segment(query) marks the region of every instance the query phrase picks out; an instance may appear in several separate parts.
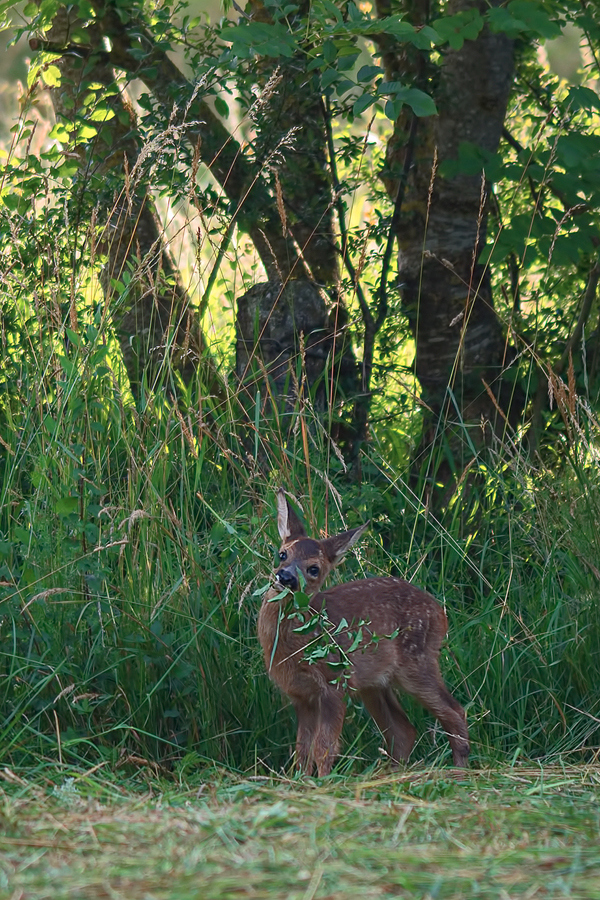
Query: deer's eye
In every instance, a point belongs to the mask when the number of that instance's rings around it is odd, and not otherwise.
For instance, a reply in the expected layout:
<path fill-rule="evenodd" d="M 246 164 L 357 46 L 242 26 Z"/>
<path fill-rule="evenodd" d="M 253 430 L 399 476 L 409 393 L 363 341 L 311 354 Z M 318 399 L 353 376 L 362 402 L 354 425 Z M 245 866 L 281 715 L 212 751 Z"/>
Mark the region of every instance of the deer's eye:
<path fill-rule="evenodd" d="M 312 565 L 307 568 L 307 574 L 311 576 L 312 577 L 317 577 L 319 574 L 320 570 L 318 566 L 316 565 Z"/>
<path fill-rule="evenodd" d="M 286 551 L 282 550 L 278 554 L 280 561 L 284 561 L 288 559 L 287 558 L 288 555 Z"/>

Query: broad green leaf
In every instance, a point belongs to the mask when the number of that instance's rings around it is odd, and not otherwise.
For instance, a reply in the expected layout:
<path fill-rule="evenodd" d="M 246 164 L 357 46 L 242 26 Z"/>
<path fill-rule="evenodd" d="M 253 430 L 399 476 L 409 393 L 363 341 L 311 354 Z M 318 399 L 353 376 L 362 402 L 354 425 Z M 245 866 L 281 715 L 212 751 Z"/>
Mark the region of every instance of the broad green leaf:
<path fill-rule="evenodd" d="M 570 88 L 568 97 L 570 105 L 573 110 L 585 109 L 590 111 L 594 109 L 600 111 L 600 97 L 595 91 L 583 86 L 578 85 Z"/>
<path fill-rule="evenodd" d="M 487 11 L 486 16 L 490 24 L 492 31 L 504 33 L 513 38 L 523 33 L 528 33 L 545 38 L 554 38 L 560 36 L 561 30 L 559 23 L 551 20 L 543 5 L 533 0 L 512 0 L 507 7 L 492 7 Z"/>
<path fill-rule="evenodd" d="M 383 81 L 378 85 L 377 92 L 382 95 L 391 94 L 404 94 L 409 90 L 408 86 L 401 82 L 393 81 Z"/>
<path fill-rule="evenodd" d="M 343 79 L 336 84 L 335 89 L 338 96 L 342 96 L 355 87 L 355 83 L 347 79 Z"/>
<path fill-rule="evenodd" d="M 404 98 L 404 103 L 409 106 L 417 117 L 423 117 L 437 114 L 437 108 L 432 98 L 424 92 L 411 87 Z"/>
<path fill-rule="evenodd" d="M 420 117 L 437 114 L 437 108 L 432 98 L 427 94 L 419 89 L 407 87 L 400 82 L 382 82 L 378 87 L 377 92 L 381 95 L 391 95 L 395 98 L 387 102 L 385 109 L 386 115 L 393 120 L 397 118 L 403 105 L 409 105 L 416 116 Z"/>
<path fill-rule="evenodd" d="M 324 41 L 323 48 L 323 56 L 327 63 L 333 63 L 337 56 L 337 50 L 336 45 L 333 40 L 329 40 Z"/>
<path fill-rule="evenodd" d="M 31 539 L 32 535 L 31 531 L 21 526 L 15 526 L 13 530 L 13 534 L 17 541 L 24 545 L 28 545 Z"/>
<path fill-rule="evenodd" d="M 74 160 L 69 159 L 55 169 L 56 178 L 73 178 L 77 173 L 79 169 L 79 163 Z"/>
<path fill-rule="evenodd" d="M 215 110 L 218 114 L 224 118 L 228 118 L 229 114 L 229 107 L 225 100 L 223 99 L 221 95 L 216 95 L 214 99 Z"/>
<path fill-rule="evenodd" d="M 335 69 L 329 69 L 325 71 L 321 77 L 321 83 L 322 89 L 325 89 L 331 85 L 339 78 L 339 72 Z"/>
<path fill-rule="evenodd" d="M 21 200 L 21 195 L 12 192 L 8 190 L 4 190 L 0 196 L 0 200 L 5 207 L 10 210 L 13 211 L 17 209 Z"/>
<path fill-rule="evenodd" d="M 447 41 L 453 49 L 457 50 L 461 48 L 465 40 L 475 40 L 483 27 L 484 21 L 477 9 L 470 9 L 460 12 L 453 16 L 449 16 L 435 20 L 433 23 L 434 30 L 439 34 L 441 38 Z"/>
<path fill-rule="evenodd" d="M 294 607 L 298 609 L 307 609 L 310 604 L 310 598 L 307 594 L 302 591 L 295 591 L 294 594 Z"/>
<path fill-rule="evenodd" d="M 51 65 L 42 69 L 41 76 L 44 83 L 50 87 L 56 87 L 60 85 L 61 81 L 61 74 L 60 70 L 57 66 Z"/>
<path fill-rule="evenodd" d="M 232 49 L 236 52 L 236 47 L 247 48 L 261 55 L 277 57 L 282 56 L 290 58 L 296 49 L 296 40 L 280 23 L 270 24 L 258 22 L 248 22 L 241 25 L 229 27 L 223 31 L 223 38 L 233 45 Z"/>
<path fill-rule="evenodd" d="M 55 512 L 59 515 L 63 516 L 70 515 L 77 512 L 79 507 L 79 497 L 66 496 L 57 500 L 55 504 Z"/>
<path fill-rule="evenodd" d="M 78 12 L 78 16 L 82 19 L 91 19 L 95 17 L 96 13 L 94 8 L 88 0 L 78 0 L 77 8 Z"/>
<path fill-rule="evenodd" d="M 68 337 L 71 343 L 75 346 L 79 348 L 82 346 L 82 341 L 81 336 L 66 326 L 65 330 Z"/>
<path fill-rule="evenodd" d="M 332 18 L 334 18 L 339 25 L 343 24 L 343 17 L 341 12 L 335 4 L 329 0 L 321 0 L 320 4 Z"/>
<path fill-rule="evenodd" d="M 552 39 L 559 36 L 561 32 L 561 28 L 558 22 L 552 20 L 544 7 L 544 4 L 533 0 L 512 0 L 508 5 L 509 12 L 517 19 L 523 20 L 526 24 L 529 30 L 544 38 Z"/>
<path fill-rule="evenodd" d="M 357 82 L 367 82 L 373 80 L 374 78 L 383 74 L 383 70 L 380 66 L 370 65 L 364 65 L 359 70 L 357 74 Z"/>
<path fill-rule="evenodd" d="M 115 111 L 105 104 L 100 104 L 87 114 L 90 121 L 105 122 L 109 121 L 115 117 Z"/>
<path fill-rule="evenodd" d="M 51 139 L 57 140 L 62 143 L 68 143 L 70 139 L 70 135 L 69 132 L 63 123 L 59 122 L 54 125 L 48 136 Z"/>
<path fill-rule="evenodd" d="M 85 141 L 90 140 L 97 135 L 97 129 L 91 125 L 84 123 L 80 123 L 77 128 L 77 141 Z"/>
<path fill-rule="evenodd" d="M 354 116 L 358 116 L 373 104 L 378 99 L 376 97 L 365 93 L 354 102 L 352 110 Z"/>

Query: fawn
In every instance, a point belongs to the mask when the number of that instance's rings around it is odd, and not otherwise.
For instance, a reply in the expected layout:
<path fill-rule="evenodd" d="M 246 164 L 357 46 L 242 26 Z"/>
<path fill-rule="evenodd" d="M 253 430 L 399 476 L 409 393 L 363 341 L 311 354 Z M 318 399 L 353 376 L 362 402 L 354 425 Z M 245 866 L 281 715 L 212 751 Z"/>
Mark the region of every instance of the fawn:
<path fill-rule="evenodd" d="M 395 686 L 412 695 L 437 718 L 447 733 L 456 767 L 467 766 L 469 743 L 465 711 L 446 688 L 439 669 L 439 652 L 448 629 L 445 611 L 430 594 L 396 577 L 375 577 L 345 583 L 320 592 L 324 579 L 362 535 L 369 523 L 321 541 L 309 538 L 281 488 L 277 494 L 278 528 L 282 542 L 274 584 L 264 595 L 258 619 L 258 634 L 269 676 L 291 700 L 297 715 L 296 765 L 311 775 L 315 764 L 320 777 L 330 773 L 337 756 L 345 711 L 344 691 L 358 695 L 384 736 L 392 762 L 408 761 L 417 734 L 392 690 Z M 308 631 L 290 605 L 291 593 L 301 590 L 310 597 Z M 325 631 L 329 632 L 326 658 L 310 661 L 304 656 Z M 347 663 L 345 678 L 339 676 L 339 656 Z"/>

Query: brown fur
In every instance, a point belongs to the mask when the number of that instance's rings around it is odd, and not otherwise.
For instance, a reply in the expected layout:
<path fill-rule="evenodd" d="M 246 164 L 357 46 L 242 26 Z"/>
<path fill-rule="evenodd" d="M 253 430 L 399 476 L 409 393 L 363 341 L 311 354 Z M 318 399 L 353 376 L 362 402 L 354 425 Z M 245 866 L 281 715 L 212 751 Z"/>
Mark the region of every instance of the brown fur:
<path fill-rule="evenodd" d="M 466 766 L 469 750 L 465 711 L 445 687 L 439 668 L 439 652 L 448 629 L 445 611 L 431 595 L 399 578 L 371 578 L 345 583 L 321 592 L 322 583 L 347 550 L 360 538 L 367 525 L 318 542 L 308 537 L 281 489 L 278 494 L 278 525 L 282 542 L 274 586 L 265 594 L 259 615 L 258 633 L 270 677 L 292 701 L 298 718 L 296 753 L 298 766 L 310 774 L 315 764 L 320 777 L 329 774 L 337 757 L 345 710 L 344 689 L 359 696 L 384 735 L 392 761 L 407 761 L 417 734 L 393 692 L 396 687 L 413 696 L 437 717 L 448 735 L 455 766 Z M 350 666 L 344 679 L 323 660 L 311 665 L 304 657 L 306 648 L 318 639 L 319 633 L 297 634 L 298 620 L 285 616 L 291 595 L 273 601 L 287 586 L 291 592 L 303 589 L 311 598 L 309 612 L 324 610 L 334 627 L 344 618 L 350 625 L 334 638 L 345 655 L 362 621 L 363 642 L 350 655 Z"/>

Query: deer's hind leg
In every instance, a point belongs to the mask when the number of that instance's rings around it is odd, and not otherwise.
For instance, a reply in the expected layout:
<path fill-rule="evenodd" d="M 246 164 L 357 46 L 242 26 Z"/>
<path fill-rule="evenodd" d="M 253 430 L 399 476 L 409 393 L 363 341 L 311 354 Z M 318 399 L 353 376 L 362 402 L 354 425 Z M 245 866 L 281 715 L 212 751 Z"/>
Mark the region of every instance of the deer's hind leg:
<path fill-rule="evenodd" d="M 398 679 L 403 690 L 414 697 L 437 718 L 445 730 L 452 750 L 454 764 L 458 767 L 467 767 L 469 751 L 469 739 L 465 711 L 448 690 L 442 678 L 437 659 L 429 659 L 425 667 L 417 665 L 402 669 Z"/>
<path fill-rule="evenodd" d="M 367 710 L 375 721 L 383 735 L 387 745 L 390 758 L 396 763 L 408 760 L 416 738 L 416 730 L 410 722 L 391 688 L 368 687 L 360 689 L 359 694 Z"/>

